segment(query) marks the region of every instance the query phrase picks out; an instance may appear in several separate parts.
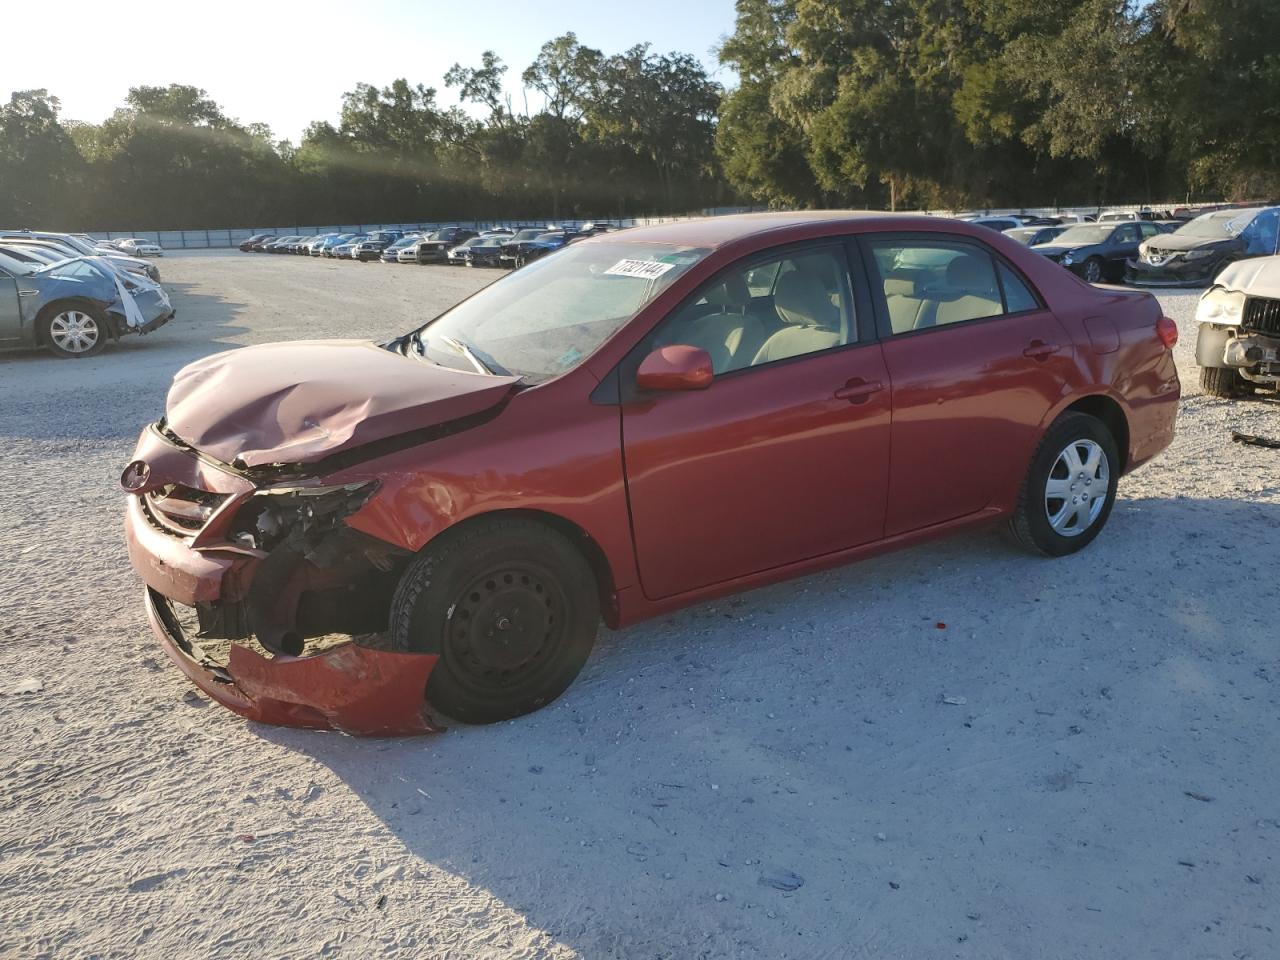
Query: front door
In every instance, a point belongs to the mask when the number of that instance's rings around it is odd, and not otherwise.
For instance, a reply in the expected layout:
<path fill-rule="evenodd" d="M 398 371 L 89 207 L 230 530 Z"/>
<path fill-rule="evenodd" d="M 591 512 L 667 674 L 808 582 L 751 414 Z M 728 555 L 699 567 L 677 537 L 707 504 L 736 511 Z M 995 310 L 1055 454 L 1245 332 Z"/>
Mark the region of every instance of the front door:
<path fill-rule="evenodd" d="M 21 316 L 17 282 L 14 278 L 0 271 L 0 342 L 15 341 L 21 338 L 23 326 Z"/>
<path fill-rule="evenodd" d="M 889 237 L 866 240 L 869 269 L 879 273 L 885 360 L 893 387 L 892 452 L 885 535 L 892 536 L 977 513 L 1017 486 L 1030 462 L 1042 420 L 1059 398 L 1073 365 L 1073 343 L 1024 278 L 982 244 L 973 241 Z"/>
<path fill-rule="evenodd" d="M 637 561 L 645 595 L 658 599 L 877 540 L 882 535 L 888 475 L 890 412 L 888 375 L 870 316 L 857 316 L 843 246 L 827 245 L 750 258 L 722 272 L 664 320 L 637 353 L 642 354 L 658 344 L 684 343 L 706 349 L 717 374 L 706 390 L 624 393 L 622 419 L 625 466 Z"/>

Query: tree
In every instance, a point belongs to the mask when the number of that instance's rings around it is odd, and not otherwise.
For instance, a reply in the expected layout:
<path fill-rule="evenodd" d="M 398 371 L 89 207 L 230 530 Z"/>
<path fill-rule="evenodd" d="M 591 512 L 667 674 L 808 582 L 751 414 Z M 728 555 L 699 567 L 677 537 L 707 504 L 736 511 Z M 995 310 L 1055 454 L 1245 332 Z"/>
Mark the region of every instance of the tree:
<path fill-rule="evenodd" d="M 44 89 L 14 92 L 6 105 L 0 106 L 0 222 L 21 226 L 70 222 L 70 218 L 78 213 L 77 186 L 84 172 L 84 164 L 73 140 L 58 118 L 61 103 Z"/>

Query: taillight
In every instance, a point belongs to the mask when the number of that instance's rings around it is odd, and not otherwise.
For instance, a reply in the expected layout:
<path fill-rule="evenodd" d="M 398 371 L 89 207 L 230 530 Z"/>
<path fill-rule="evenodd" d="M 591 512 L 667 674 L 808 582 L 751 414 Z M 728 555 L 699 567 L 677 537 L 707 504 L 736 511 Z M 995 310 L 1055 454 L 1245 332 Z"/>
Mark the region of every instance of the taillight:
<path fill-rule="evenodd" d="M 1156 334 L 1166 347 L 1171 348 L 1175 346 L 1178 341 L 1178 328 L 1175 322 L 1167 316 L 1161 315 L 1156 324 Z"/>

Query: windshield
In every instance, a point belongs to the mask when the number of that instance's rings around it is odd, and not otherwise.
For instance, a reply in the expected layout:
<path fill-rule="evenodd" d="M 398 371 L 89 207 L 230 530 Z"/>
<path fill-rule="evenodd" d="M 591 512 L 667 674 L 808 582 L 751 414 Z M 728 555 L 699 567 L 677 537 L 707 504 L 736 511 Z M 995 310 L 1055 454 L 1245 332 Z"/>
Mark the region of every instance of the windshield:
<path fill-rule="evenodd" d="M 1181 236 L 1223 240 L 1237 237 L 1261 211 L 1257 209 L 1219 211 L 1199 216 L 1173 231 Z"/>
<path fill-rule="evenodd" d="M 1082 244 L 1101 243 L 1107 240 L 1115 228 L 1113 225 L 1101 225 L 1084 224 L 1070 227 L 1056 238 L 1056 242 L 1067 244 Z"/>
<path fill-rule="evenodd" d="M 531 382 L 541 382 L 566 372 L 599 347 L 657 295 L 708 253 L 707 249 L 665 244 L 610 242 L 574 244 L 501 279 L 418 330 L 409 342 L 409 352 L 446 366 L 520 376 Z"/>
<path fill-rule="evenodd" d="M 520 231 L 510 238 L 512 241 L 525 241 L 534 239 L 547 231 L 543 230 L 527 229 Z"/>

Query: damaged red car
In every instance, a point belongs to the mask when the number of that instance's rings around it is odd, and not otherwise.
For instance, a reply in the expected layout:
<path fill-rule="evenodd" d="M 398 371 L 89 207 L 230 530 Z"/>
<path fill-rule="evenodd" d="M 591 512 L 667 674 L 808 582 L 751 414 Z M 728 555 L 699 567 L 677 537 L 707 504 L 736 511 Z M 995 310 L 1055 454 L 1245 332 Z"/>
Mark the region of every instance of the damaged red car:
<path fill-rule="evenodd" d="M 814 213 L 728 217 L 677 223 L 584 239 L 499 281 L 394 342 L 322 341 L 259 345 L 200 359 L 176 375 L 163 418 L 145 429 L 125 473 L 128 547 L 155 635 L 180 668 L 211 697 L 253 720 L 366 734 L 395 734 L 516 717 L 556 699 L 584 666 L 602 620 L 613 629 L 665 611 L 981 525 L 1003 521 L 1031 551 L 1058 557 L 1086 547 L 1106 524 L 1119 480 L 1170 444 L 1180 388 L 1171 353 L 1177 330 L 1147 293 L 1093 287 L 1006 237 L 956 221 L 880 214 Z"/>

